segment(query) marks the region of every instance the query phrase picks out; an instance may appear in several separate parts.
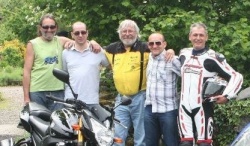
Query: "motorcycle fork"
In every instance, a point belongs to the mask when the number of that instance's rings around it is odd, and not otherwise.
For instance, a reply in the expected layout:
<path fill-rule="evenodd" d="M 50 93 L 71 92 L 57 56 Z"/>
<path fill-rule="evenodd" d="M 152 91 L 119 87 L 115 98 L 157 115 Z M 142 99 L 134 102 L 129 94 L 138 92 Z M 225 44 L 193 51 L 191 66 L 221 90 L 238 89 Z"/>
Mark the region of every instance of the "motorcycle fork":
<path fill-rule="evenodd" d="M 78 123 L 79 124 L 75 125 L 72 126 L 75 131 L 77 131 L 77 136 L 78 134 L 77 141 L 77 146 L 83 146 L 84 137 L 82 131 L 81 132 L 82 126 L 82 121 L 81 117 L 79 117 L 78 122 Z"/>
<path fill-rule="evenodd" d="M 81 130 L 82 126 L 82 121 L 81 116 L 78 121 L 79 127 L 80 128 L 78 132 L 78 143 L 83 143 L 84 139 L 83 134 Z"/>

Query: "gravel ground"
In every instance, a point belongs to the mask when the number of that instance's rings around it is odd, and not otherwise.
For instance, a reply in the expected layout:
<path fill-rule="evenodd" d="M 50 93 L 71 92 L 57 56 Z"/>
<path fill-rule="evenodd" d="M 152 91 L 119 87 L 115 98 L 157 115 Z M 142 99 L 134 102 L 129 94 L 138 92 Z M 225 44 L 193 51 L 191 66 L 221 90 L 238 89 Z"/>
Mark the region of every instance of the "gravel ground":
<path fill-rule="evenodd" d="M 22 86 L 15 86 L 13 87 L 0 87 L 0 92 L 3 96 L 6 101 L 9 101 L 6 103 L 8 103 L 6 108 L 2 108 L 1 102 L 0 105 L 0 140 L 6 139 L 7 138 L 11 138 L 15 139 L 22 138 L 22 136 L 26 133 L 23 129 L 17 128 L 17 127 L 19 120 L 19 114 L 22 108 L 23 100 L 23 95 Z"/>

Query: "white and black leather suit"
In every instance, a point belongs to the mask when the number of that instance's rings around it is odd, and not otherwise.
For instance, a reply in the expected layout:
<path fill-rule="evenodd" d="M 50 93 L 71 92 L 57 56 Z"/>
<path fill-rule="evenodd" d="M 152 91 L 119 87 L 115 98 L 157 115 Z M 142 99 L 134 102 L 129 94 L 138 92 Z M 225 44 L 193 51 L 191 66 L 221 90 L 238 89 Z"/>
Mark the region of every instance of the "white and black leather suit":
<path fill-rule="evenodd" d="M 243 78 L 241 74 L 237 72 L 229 65 L 221 54 L 217 54 L 214 50 L 207 48 L 202 49 L 197 51 L 192 48 L 185 48 L 180 51 L 179 58 L 182 64 L 181 71 L 182 83 L 180 100 L 179 115 L 178 121 L 181 139 L 181 141 L 192 141 L 196 139 L 198 144 L 203 143 L 212 144 L 213 124 L 213 116 L 214 112 L 213 107 L 214 102 L 203 102 L 202 95 L 202 90 L 203 84 L 206 80 L 211 77 L 218 76 L 225 79 L 228 83 L 222 95 L 223 95 L 229 99 L 236 95 L 236 94 L 240 89 L 243 82 Z M 196 138 L 194 138 L 194 129 L 197 133 Z"/>

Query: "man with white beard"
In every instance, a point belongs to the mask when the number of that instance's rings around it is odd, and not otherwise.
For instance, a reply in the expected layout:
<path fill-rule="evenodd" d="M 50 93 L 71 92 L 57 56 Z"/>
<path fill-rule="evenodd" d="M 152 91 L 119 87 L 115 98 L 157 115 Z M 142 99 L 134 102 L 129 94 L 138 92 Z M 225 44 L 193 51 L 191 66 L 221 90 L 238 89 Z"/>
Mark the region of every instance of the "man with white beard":
<path fill-rule="evenodd" d="M 124 128 L 124 127 L 118 124 L 115 125 L 115 137 L 122 138 L 123 142 L 120 145 L 124 146 L 128 134 L 129 127 L 133 126 L 134 130 L 134 146 L 145 146 L 144 137 L 145 139 L 144 124 L 144 106 L 146 94 L 146 68 L 148 63 L 149 55 L 150 51 L 147 46 L 147 43 L 139 40 L 140 35 L 139 32 L 139 28 L 136 23 L 132 20 L 126 19 L 120 23 L 117 31 L 119 35 L 120 41 L 111 44 L 106 47 L 106 55 L 112 67 L 114 83 L 116 88 L 118 92 L 116 99 L 116 105 L 120 102 L 123 96 L 131 98 L 132 102 L 129 106 L 120 106 L 115 109 L 115 118 L 119 120 L 121 124 L 125 125 L 128 128 Z M 166 54 L 166 58 L 172 58 L 174 51 L 169 49 Z M 119 145 L 117 143 L 113 145 Z"/>

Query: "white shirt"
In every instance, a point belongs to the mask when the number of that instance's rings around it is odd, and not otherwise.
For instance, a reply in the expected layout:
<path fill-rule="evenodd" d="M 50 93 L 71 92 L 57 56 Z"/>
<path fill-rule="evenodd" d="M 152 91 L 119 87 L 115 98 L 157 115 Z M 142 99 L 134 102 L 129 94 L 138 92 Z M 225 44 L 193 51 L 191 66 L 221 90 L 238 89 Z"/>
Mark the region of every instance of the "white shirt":
<path fill-rule="evenodd" d="M 103 50 L 101 52 L 97 53 L 92 52 L 90 47 L 89 47 L 82 52 L 76 50 L 76 48 L 72 47 L 72 48 L 68 50 L 66 48 L 63 52 L 63 69 L 65 70 L 69 73 L 70 79 L 70 83 L 75 93 L 78 94 L 78 99 L 82 100 L 83 101 L 87 104 L 99 104 L 99 93 L 100 71 L 100 66 L 106 66 L 110 65 L 107 59 Z M 69 87 L 66 84 L 65 89 L 65 99 L 69 98 L 73 98 L 73 95 Z"/>

